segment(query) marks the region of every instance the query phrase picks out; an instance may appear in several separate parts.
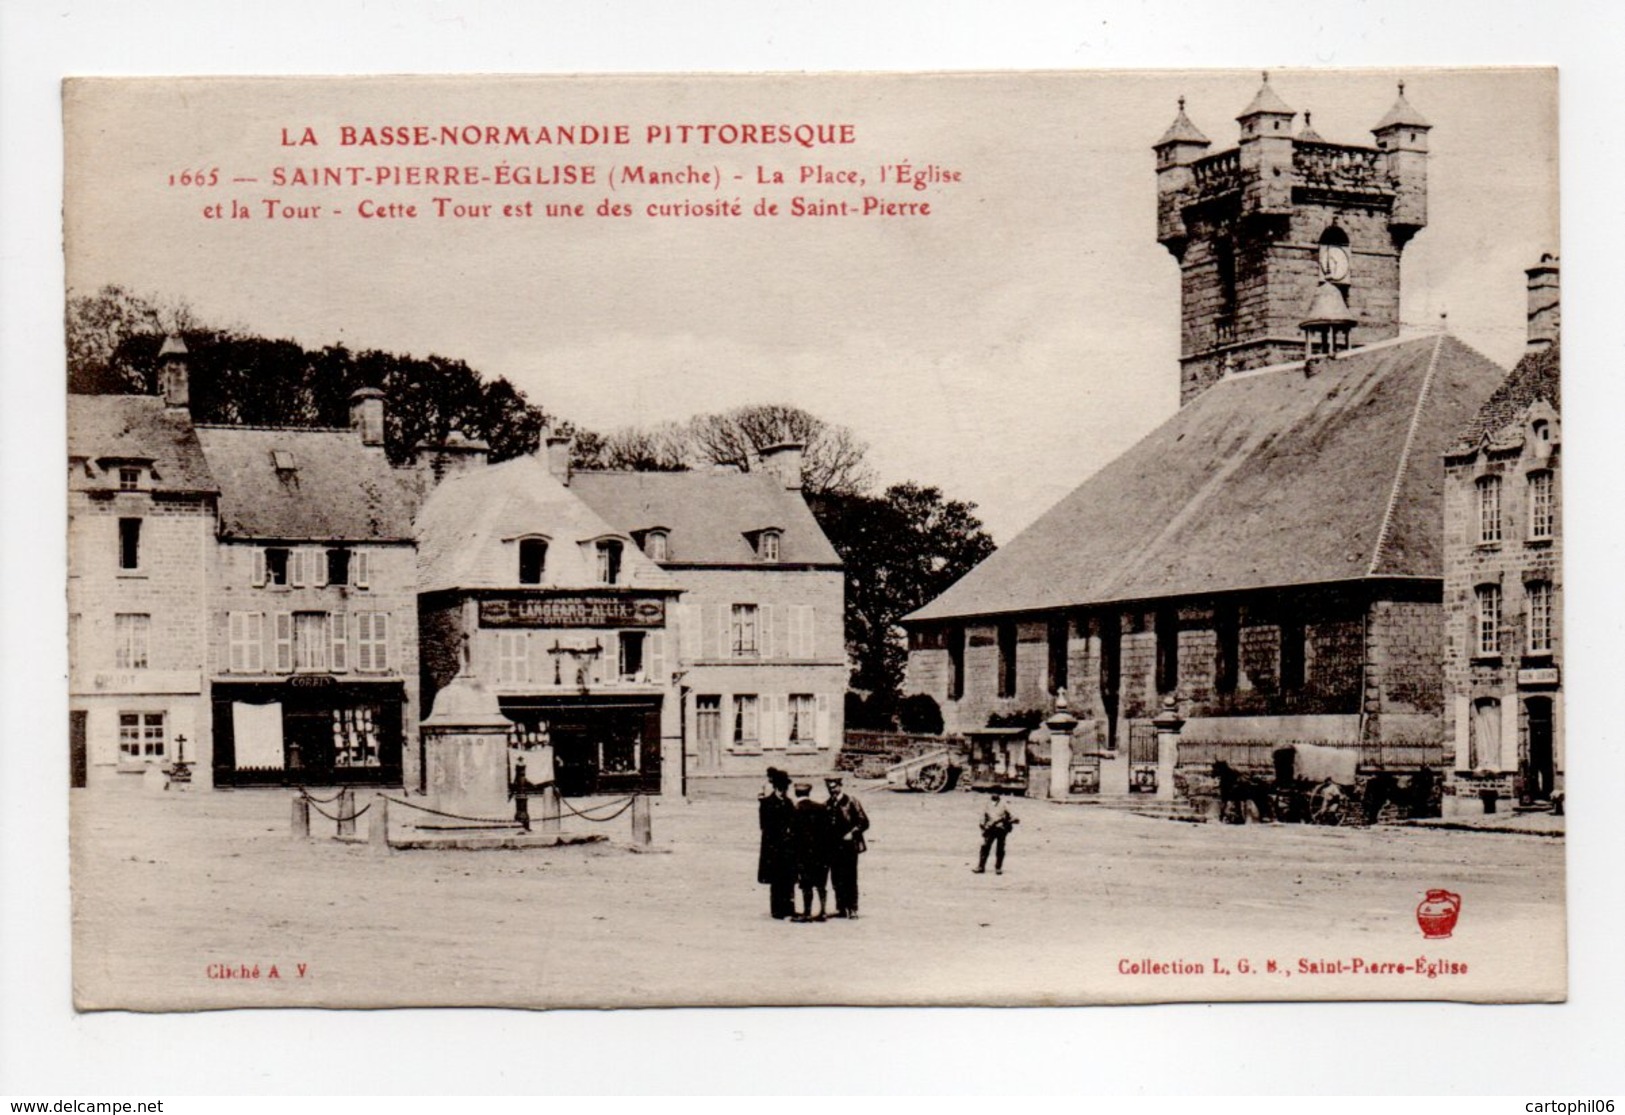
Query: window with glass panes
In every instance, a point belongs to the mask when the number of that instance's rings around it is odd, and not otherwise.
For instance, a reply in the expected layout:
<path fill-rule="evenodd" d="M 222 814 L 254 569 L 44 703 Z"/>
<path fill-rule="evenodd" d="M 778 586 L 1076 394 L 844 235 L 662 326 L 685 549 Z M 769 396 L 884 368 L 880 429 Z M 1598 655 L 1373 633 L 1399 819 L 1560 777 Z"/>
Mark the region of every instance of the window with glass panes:
<path fill-rule="evenodd" d="M 146 669 L 149 663 L 150 614 L 115 614 L 115 666 L 120 669 Z"/>
<path fill-rule="evenodd" d="M 165 712 L 124 712 L 119 714 L 119 751 L 121 761 L 146 762 L 161 760 L 166 754 L 166 729 Z"/>
<path fill-rule="evenodd" d="M 1527 584 L 1528 622 L 1528 652 L 1532 654 L 1551 653 L 1553 636 L 1553 604 L 1552 586 L 1550 582 L 1540 581 Z"/>
<path fill-rule="evenodd" d="M 758 606 L 754 604 L 733 604 L 731 611 L 730 642 L 732 657 L 752 657 L 758 654 Z"/>
<path fill-rule="evenodd" d="M 294 624 L 294 669 L 302 671 L 323 671 L 329 669 L 331 644 L 328 612 L 297 612 L 293 614 Z"/>
<path fill-rule="evenodd" d="M 1502 539 L 1501 510 L 1501 481 L 1498 476 L 1484 477 L 1477 481 L 1478 514 L 1479 520 L 1479 543 L 1484 544 L 1499 543 Z"/>
<path fill-rule="evenodd" d="M 1476 590 L 1477 608 L 1475 644 L 1477 654 L 1483 656 L 1499 655 L 1499 622 L 1501 606 L 1501 590 L 1498 584 L 1480 585 Z"/>
<path fill-rule="evenodd" d="M 814 695 L 802 694 L 791 694 L 788 701 L 789 729 L 789 744 L 808 746 L 816 744 L 816 729 L 815 725 L 816 701 Z"/>
<path fill-rule="evenodd" d="M 758 697 L 754 695 L 736 695 L 733 699 L 733 711 L 734 717 L 732 738 L 735 745 L 754 744 L 759 740 L 759 704 Z"/>
<path fill-rule="evenodd" d="M 374 767 L 381 765 L 377 712 L 373 706 L 333 709 L 334 764 L 339 767 Z"/>
<path fill-rule="evenodd" d="M 1529 535 L 1531 539 L 1548 539 L 1553 537 L 1555 528 L 1553 502 L 1553 474 L 1547 470 L 1529 474 L 1528 487 L 1530 510 L 1530 528 Z"/>

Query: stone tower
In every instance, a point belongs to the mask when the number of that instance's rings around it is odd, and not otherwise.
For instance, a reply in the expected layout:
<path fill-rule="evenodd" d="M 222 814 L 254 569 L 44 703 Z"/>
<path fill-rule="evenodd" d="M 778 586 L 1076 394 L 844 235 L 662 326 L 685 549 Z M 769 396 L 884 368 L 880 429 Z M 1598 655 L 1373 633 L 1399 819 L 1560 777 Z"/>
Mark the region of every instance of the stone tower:
<path fill-rule="evenodd" d="M 1350 342 L 1356 346 L 1396 336 L 1399 328 L 1400 258 L 1405 245 L 1426 223 L 1428 122 L 1406 101 L 1402 82 L 1396 103 L 1372 131 L 1374 146 L 1331 144 L 1312 132 L 1307 113 L 1302 131 L 1294 131 L 1296 114 L 1271 87 L 1267 73 L 1257 95 L 1239 116 L 1240 136 L 1237 147 L 1209 155 L 1210 142 L 1185 114 L 1183 97 L 1173 124 L 1154 146 L 1158 189 L 1158 239 L 1181 264 L 1182 284 L 1181 402 L 1182 406 L 1227 373 L 1301 358 L 1306 350 L 1302 326 L 1323 281 L 1335 286 L 1345 299 L 1352 322 Z"/>

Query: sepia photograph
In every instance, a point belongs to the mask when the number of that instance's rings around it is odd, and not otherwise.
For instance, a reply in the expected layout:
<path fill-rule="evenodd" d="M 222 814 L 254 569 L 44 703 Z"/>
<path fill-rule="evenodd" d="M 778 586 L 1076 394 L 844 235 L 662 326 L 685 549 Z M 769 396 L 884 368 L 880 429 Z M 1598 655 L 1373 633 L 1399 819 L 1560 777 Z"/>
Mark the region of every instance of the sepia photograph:
<path fill-rule="evenodd" d="M 71 80 L 64 86 L 71 788 L 75 1003 L 83 1010 L 298 1006 L 1012 1005 L 1318 999 L 1557 1001 L 1566 996 L 1559 223 L 1553 70 L 1328 71 L 508 78 Z"/>

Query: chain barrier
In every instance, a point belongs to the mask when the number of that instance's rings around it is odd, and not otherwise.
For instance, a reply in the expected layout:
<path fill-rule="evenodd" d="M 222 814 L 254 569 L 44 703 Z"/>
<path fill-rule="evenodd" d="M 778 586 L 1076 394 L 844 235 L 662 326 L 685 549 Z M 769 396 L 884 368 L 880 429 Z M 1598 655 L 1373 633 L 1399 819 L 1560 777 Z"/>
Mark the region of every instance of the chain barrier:
<path fill-rule="evenodd" d="M 315 803 L 315 799 L 306 799 L 312 802 L 312 808 L 323 817 L 339 823 L 352 822 L 368 812 L 374 803 L 369 803 L 348 817 L 340 817 L 328 813 Z"/>
<path fill-rule="evenodd" d="M 619 807 L 612 813 L 603 817 L 590 816 L 590 814 L 617 804 L 613 801 L 590 807 L 585 810 L 578 810 L 569 804 L 568 800 L 561 797 L 560 801 L 568 811 L 574 815 L 590 822 L 599 823 L 611 821 L 617 818 L 629 809 L 635 800 L 635 795 L 626 798 L 619 803 Z"/>
<path fill-rule="evenodd" d="M 297 788 L 302 797 L 311 802 L 315 803 L 328 804 L 337 801 L 343 794 L 343 790 L 328 798 L 318 798 L 311 794 L 306 787 L 300 786 Z"/>
<path fill-rule="evenodd" d="M 570 813 L 588 822 L 601 823 L 614 820 L 631 807 L 635 797 L 630 796 L 621 800 L 608 802 L 582 810 L 577 809 L 561 796 L 558 801 Z M 496 825 L 512 825 L 516 822 L 511 818 L 494 818 L 463 815 L 442 811 L 385 795 L 380 795 L 386 801 L 444 818 Z M 618 805 L 615 811 L 603 817 L 592 816 L 596 812 Z"/>
<path fill-rule="evenodd" d="M 442 811 L 385 795 L 380 795 L 386 801 L 444 818 L 497 825 L 512 826 L 516 824 L 513 818 L 500 818 L 478 817 L 463 815 Z"/>

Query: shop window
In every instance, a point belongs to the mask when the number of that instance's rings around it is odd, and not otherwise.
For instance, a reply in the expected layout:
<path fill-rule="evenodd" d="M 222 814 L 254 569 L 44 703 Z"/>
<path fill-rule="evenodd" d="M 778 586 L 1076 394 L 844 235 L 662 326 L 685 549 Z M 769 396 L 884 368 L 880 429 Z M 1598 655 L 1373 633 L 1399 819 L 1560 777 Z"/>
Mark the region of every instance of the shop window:
<path fill-rule="evenodd" d="M 949 674 L 948 699 L 953 700 L 963 699 L 965 686 L 965 655 L 966 633 L 963 626 L 954 626 L 948 630 L 947 640 L 949 659 Z"/>
<path fill-rule="evenodd" d="M 998 676 L 997 695 L 1001 698 L 1010 698 L 1015 696 L 1017 679 L 1017 629 L 1014 621 L 1005 621 L 997 625 Z"/>
<path fill-rule="evenodd" d="M 650 531 L 645 535 L 644 542 L 645 553 L 653 562 L 666 562 L 669 557 L 669 537 L 666 531 Z"/>
<path fill-rule="evenodd" d="M 619 638 L 619 674 L 622 679 L 628 681 L 635 681 L 644 675 L 645 653 L 645 632 L 621 632 Z"/>
<path fill-rule="evenodd" d="M 229 671 L 236 673 L 258 673 L 264 670 L 264 614 L 257 612 L 234 612 L 228 613 Z"/>
<path fill-rule="evenodd" d="M 1553 587 L 1550 582 L 1538 581 L 1527 585 L 1527 601 L 1528 605 L 1527 634 L 1528 653 L 1532 655 L 1550 654 L 1553 649 Z"/>
<path fill-rule="evenodd" d="M 149 664 L 150 614 L 115 614 L 115 666 L 119 669 L 147 669 Z"/>
<path fill-rule="evenodd" d="M 1491 657 L 1500 655 L 1499 628 L 1501 605 L 1501 590 L 1498 584 L 1485 584 L 1476 588 L 1476 620 L 1474 642 L 1476 656 Z"/>
<path fill-rule="evenodd" d="M 1500 543 L 1502 539 L 1501 510 L 1501 479 L 1497 476 L 1488 476 L 1479 479 L 1476 483 L 1479 526 L 1479 544 L 1484 545 L 1492 545 Z"/>
<path fill-rule="evenodd" d="M 1156 656 L 1156 687 L 1159 694 L 1172 694 L 1178 689 L 1179 681 L 1178 626 L 1177 614 L 1169 608 L 1156 613 L 1155 624 Z"/>
<path fill-rule="evenodd" d="M 326 583 L 330 585 L 346 585 L 350 583 L 351 551 L 345 547 L 331 547 L 326 550 Z"/>
<path fill-rule="evenodd" d="M 167 735 L 166 714 L 162 712 L 120 712 L 119 717 L 119 757 L 121 763 L 148 763 L 162 761 L 166 754 Z"/>
<path fill-rule="evenodd" d="M 736 748 L 757 746 L 760 740 L 759 725 L 759 698 L 755 695 L 736 695 L 733 699 L 733 721 L 732 742 Z"/>
<path fill-rule="evenodd" d="M 545 540 L 537 538 L 525 538 L 520 540 L 518 549 L 519 567 L 518 579 L 521 584 L 539 584 L 543 582 L 548 547 Z"/>
<path fill-rule="evenodd" d="M 120 518 L 118 522 L 119 532 L 119 566 L 121 570 L 131 571 L 140 570 L 140 545 L 142 521 L 140 518 Z"/>
<path fill-rule="evenodd" d="M 1553 473 L 1549 471 L 1538 471 L 1528 475 L 1528 489 L 1530 513 L 1529 536 L 1530 540 L 1549 540 L 1555 535 L 1555 518 L 1553 500 Z"/>
<path fill-rule="evenodd" d="M 791 747 L 812 747 L 817 745 L 816 726 L 816 697 L 808 694 L 790 694 L 788 701 L 789 734 L 788 742 Z"/>
<path fill-rule="evenodd" d="M 389 668 L 388 642 L 388 614 L 383 612 L 361 612 L 357 616 L 356 668 L 361 671 L 382 672 Z"/>
<path fill-rule="evenodd" d="M 377 710 L 372 706 L 332 709 L 333 723 L 334 763 L 338 768 L 375 767 L 382 765 Z"/>
<path fill-rule="evenodd" d="M 331 642 L 328 612 L 295 612 L 293 616 L 293 638 L 294 670 L 299 671 L 321 672 L 329 670 Z"/>
<path fill-rule="evenodd" d="M 756 657 L 759 653 L 759 610 L 756 604 L 734 604 L 731 609 L 730 630 L 731 655 L 736 658 Z"/>
<path fill-rule="evenodd" d="M 618 541 L 600 541 L 596 546 L 598 580 L 604 585 L 615 585 L 619 583 L 622 559 L 622 544 Z"/>

